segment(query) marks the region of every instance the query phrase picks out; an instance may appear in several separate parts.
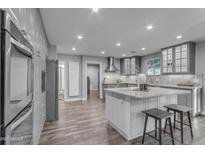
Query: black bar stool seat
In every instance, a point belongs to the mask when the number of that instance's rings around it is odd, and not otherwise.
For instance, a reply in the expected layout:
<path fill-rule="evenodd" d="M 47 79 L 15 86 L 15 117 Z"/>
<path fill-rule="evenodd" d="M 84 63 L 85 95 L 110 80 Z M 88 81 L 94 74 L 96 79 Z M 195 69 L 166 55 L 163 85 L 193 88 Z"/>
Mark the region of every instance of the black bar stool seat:
<path fill-rule="evenodd" d="M 174 114 L 157 108 L 153 108 L 151 109 L 150 109 L 142 111 L 146 116 L 145 117 L 144 131 L 143 133 L 142 144 L 144 144 L 145 134 L 146 134 L 158 141 L 159 141 L 160 146 L 162 143 L 162 125 L 161 123 L 163 119 L 168 119 L 170 128 L 170 133 L 172 140 L 172 144 L 174 144 L 174 139 L 173 135 L 171 122 L 171 118 Z M 148 133 L 146 133 L 146 129 L 147 125 L 148 117 L 153 117 L 151 118 L 155 119 L 155 136 L 153 136 Z M 159 139 L 157 139 L 157 120 L 159 123 Z"/>
<path fill-rule="evenodd" d="M 170 109 L 171 110 L 179 112 L 185 112 L 183 113 L 188 112 L 193 110 L 189 107 L 184 106 L 176 104 L 173 104 L 169 105 L 163 106 Z"/>
<path fill-rule="evenodd" d="M 173 111 L 174 113 L 174 129 L 177 129 L 181 131 L 181 141 L 182 145 L 184 141 L 183 138 L 183 129 L 184 127 L 182 126 L 186 125 L 190 127 L 191 138 L 192 136 L 193 138 L 193 134 L 191 120 L 191 114 L 190 116 L 192 109 L 186 106 L 184 106 L 176 104 L 170 104 L 172 105 L 167 105 L 163 107 L 167 108 L 168 113 L 169 111 Z M 183 122 L 183 116 L 186 112 L 188 116 L 188 118 L 189 124 Z M 179 113 L 180 115 L 180 121 L 176 120 L 176 113 Z M 181 127 L 182 128 L 177 128 L 176 126 L 176 122 L 180 123 Z M 165 130 L 166 132 L 167 121 L 166 119 L 165 124 L 164 132 Z"/>

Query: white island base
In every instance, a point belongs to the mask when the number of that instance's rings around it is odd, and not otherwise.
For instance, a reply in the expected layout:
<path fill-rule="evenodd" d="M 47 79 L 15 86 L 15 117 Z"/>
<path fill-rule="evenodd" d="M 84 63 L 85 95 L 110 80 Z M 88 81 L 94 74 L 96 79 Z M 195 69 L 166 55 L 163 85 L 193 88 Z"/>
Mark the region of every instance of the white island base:
<path fill-rule="evenodd" d="M 167 89 L 171 91 L 163 90 L 164 88 L 151 88 L 150 92 L 143 92 L 137 91 L 133 92 L 129 92 L 129 90 L 127 87 L 127 92 L 126 89 L 120 88 L 122 89 L 107 89 L 106 92 L 105 106 L 106 108 L 106 117 L 110 125 L 122 135 L 125 139 L 130 140 L 143 135 L 143 130 L 144 126 L 145 116 L 141 111 L 153 108 L 159 108 L 165 110 L 164 106 L 170 104 L 177 104 L 177 94 L 187 93 L 187 91 L 179 90 L 175 90 Z M 154 121 L 152 118 L 148 118 L 147 128 L 147 132 L 154 130 Z M 152 92 L 156 90 L 162 90 L 164 91 L 161 94 L 159 91 L 152 93 Z M 164 120 L 161 125 L 164 126 Z"/>

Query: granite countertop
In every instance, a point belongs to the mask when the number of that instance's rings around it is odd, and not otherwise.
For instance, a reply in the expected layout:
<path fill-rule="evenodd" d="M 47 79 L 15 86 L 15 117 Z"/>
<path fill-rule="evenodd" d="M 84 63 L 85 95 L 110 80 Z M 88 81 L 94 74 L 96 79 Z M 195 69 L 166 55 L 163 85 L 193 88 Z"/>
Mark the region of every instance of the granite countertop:
<path fill-rule="evenodd" d="M 106 92 L 110 92 L 126 96 L 130 97 L 139 98 L 146 98 L 162 96 L 176 95 L 181 94 L 189 94 L 190 92 L 191 91 L 184 90 L 172 89 L 157 87 L 149 87 L 149 90 L 145 91 L 139 91 L 138 87 L 127 87 L 125 88 L 109 88 L 105 89 Z"/>
<path fill-rule="evenodd" d="M 101 84 L 107 85 L 111 85 L 124 84 L 136 84 L 137 86 L 137 83 L 131 82 L 119 82 L 121 83 L 112 82 L 108 83 L 110 82 L 105 82 Z"/>
<path fill-rule="evenodd" d="M 181 89 L 190 90 L 197 88 L 202 88 L 202 86 L 182 86 L 176 85 L 162 84 L 147 84 L 151 86 L 158 87 L 171 88 Z"/>

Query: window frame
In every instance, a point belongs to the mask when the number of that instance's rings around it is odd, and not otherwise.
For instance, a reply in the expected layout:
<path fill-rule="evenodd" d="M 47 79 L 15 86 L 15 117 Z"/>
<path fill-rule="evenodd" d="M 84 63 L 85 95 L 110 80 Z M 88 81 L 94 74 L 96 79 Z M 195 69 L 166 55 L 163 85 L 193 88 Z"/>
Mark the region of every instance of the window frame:
<path fill-rule="evenodd" d="M 156 76 L 161 75 L 161 59 L 160 57 L 155 57 L 157 58 L 148 59 L 146 62 L 147 70 L 146 71 L 146 75 L 151 76 Z M 157 74 L 155 73 L 155 69 L 159 67 L 156 67 L 158 64 L 157 62 L 157 64 L 153 62 L 157 60 L 159 60 L 159 64 L 160 66 L 159 66 L 160 71 L 159 74 Z M 151 69 L 152 67 L 153 71 L 153 74 L 148 74 L 148 70 Z M 150 67 L 148 63 L 152 63 L 152 65 L 150 69 Z"/>

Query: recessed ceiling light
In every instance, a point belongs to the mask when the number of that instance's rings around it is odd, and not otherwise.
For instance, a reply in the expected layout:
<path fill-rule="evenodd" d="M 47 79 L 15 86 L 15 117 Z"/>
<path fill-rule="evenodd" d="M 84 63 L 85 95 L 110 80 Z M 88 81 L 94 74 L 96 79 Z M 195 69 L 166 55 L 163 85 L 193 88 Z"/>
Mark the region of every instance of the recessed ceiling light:
<path fill-rule="evenodd" d="M 127 55 L 125 54 L 121 55 L 124 57 Z"/>
<path fill-rule="evenodd" d="M 105 51 L 102 51 L 101 54 L 105 54 Z"/>
<path fill-rule="evenodd" d="M 147 49 L 143 47 L 143 48 L 140 49 L 144 51 Z"/>
<path fill-rule="evenodd" d="M 148 25 L 146 28 L 148 29 L 146 30 L 152 30 L 153 28 L 153 26 L 152 25 Z"/>
<path fill-rule="evenodd" d="M 72 47 L 72 51 L 76 51 L 76 48 L 74 47 Z"/>
<path fill-rule="evenodd" d="M 99 10 L 99 8 L 92 8 L 93 13 L 94 12 L 98 12 Z"/>
<path fill-rule="evenodd" d="M 116 46 L 120 47 L 118 46 L 122 45 L 118 42 L 117 44 L 116 42 Z"/>
<path fill-rule="evenodd" d="M 182 39 L 182 36 L 181 35 L 177 35 L 176 38 L 177 39 Z"/>
<path fill-rule="evenodd" d="M 78 35 L 77 37 L 79 40 L 83 39 L 83 36 L 82 35 Z"/>

